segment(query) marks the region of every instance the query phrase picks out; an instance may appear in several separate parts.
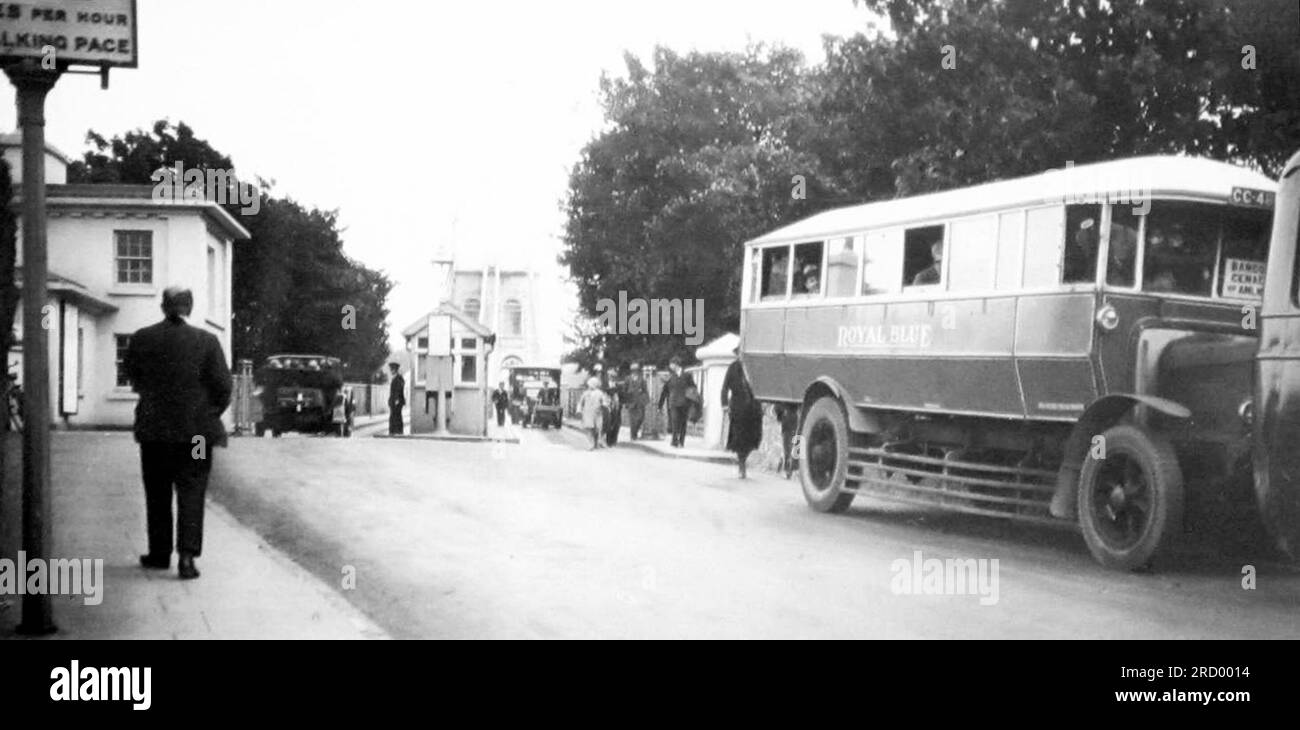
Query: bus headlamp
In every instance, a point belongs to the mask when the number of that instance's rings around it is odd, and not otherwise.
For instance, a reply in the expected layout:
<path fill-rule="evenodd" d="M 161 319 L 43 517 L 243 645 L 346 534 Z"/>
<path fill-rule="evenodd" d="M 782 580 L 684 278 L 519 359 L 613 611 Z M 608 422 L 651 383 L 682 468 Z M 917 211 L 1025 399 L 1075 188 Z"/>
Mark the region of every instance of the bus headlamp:
<path fill-rule="evenodd" d="M 1095 319 L 1098 326 L 1107 331 L 1113 331 L 1119 326 L 1119 313 L 1112 304 L 1107 304 L 1097 311 Z"/>

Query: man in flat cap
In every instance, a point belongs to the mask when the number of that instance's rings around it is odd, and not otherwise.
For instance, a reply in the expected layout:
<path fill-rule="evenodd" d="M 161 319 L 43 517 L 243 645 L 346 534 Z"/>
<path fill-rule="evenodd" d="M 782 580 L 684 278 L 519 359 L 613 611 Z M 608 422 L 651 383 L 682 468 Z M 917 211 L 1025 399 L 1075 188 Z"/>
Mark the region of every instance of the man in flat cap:
<path fill-rule="evenodd" d="M 216 335 L 185 323 L 194 306 L 191 290 L 170 286 L 162 295 L 163 321 L 133 333 L 125 358 L 124 368 L 138 397 L 134 431 L 140 446 L 148 525 L 148 553 L 139 558 L 143 568 L 169 569 L 173 538 L 172 494 L 175 489 L 177 508 L 176 528 L 179 576 L 185 580 L 199 577 L 194 561 L 201 553 L 205 494 L 215 446 L 226 446 L 226 433 L 220 417 L 230 403 L 233 384 L 226 358 Z"/>

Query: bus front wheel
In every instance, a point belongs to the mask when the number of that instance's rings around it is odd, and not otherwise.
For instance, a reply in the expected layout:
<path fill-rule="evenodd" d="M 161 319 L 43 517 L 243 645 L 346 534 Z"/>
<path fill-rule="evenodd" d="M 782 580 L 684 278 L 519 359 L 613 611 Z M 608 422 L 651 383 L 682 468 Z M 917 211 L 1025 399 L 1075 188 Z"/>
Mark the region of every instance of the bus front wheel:
<path fill-rule="evenodd" d="M 802 458 L 798 459 L 803 493 L 810 507 L 819 512 L 841 513 L 847 510 L 855 495 L 844 490 L 847 473 L 850 436 L 846 417 L 838 401 L 828 396 L 817 399 L 806 415 L 800 435 Z"/>
<path fill-rule="evenodd" d="M 1182 529 L 1184 498 L 1183 477 L 1172 444 L 1159 436 L 1133 425 L 1119 425 L 1104 431 L 1098 449 L 1090 451 L 1082 467 L 1078 492 L 1078 514 L 1083 536 L 1093 556 L 1106 567 L 1124 570 L 1139 570 L 1147 567 L 1170 547 Z"/>

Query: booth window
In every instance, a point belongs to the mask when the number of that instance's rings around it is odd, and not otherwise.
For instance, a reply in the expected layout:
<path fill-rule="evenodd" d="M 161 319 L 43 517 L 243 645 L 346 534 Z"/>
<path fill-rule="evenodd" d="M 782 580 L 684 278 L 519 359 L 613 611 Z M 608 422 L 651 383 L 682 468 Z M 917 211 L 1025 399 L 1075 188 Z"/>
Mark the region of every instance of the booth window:
<path fill-rule="evenodd" d="M 460 384 L 473 385 L 477 383 L 477 356 L 472 354 L 459 355 L 460 363 Z"/>
<path fill-rule="evenodd" d="M 822 242 L 814 242 L 795 245 L 794 250 L 794 277 L 792 290 L 795 295 L 809 297 L 820 296 L 823 290 L 823 284 L 825 277 L 824 246 Z"/>
<path fill-rule="evenodd" d="M 789 277 L 789 258 L 790 252 L 788 246 L 782 246 L 762 249 L 762 264 L 761 299 L 766 300 L 782 299 L 786 296 Z"/>
<path fill-rule="evenodd" d="M 904 274 L 903 285 L 908 286 L 937 285 L 942 284 L 942 261 L 944 254 L 944 225 L 938 225 L 907 229 L 904 234 Z"/>

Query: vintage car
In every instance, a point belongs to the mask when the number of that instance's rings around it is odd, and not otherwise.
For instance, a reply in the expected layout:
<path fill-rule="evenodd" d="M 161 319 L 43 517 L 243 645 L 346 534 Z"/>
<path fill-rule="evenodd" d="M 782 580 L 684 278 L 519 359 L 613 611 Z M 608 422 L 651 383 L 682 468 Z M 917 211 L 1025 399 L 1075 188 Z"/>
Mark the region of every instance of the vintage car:
<path fill-rule="evenodd" d="M 552 427 L 560 428 L 562 424 L 562 408 L 560 396 L 561 369 L 527 366 L 515 366 L 508 369 L 508 385 L 511 401 L 510 407 L 512 420 L 525 426 L 539 426 L 544 429 Z"/>
<path fill-rule="evenodd" d="M 341 361 L 336 358 L 320 355 L 279 354 L 270 356 L 255 374 L 255 394 L 261 404 L 261 416 L 255 425 L 255 434 L 260 437 L 269 431 L 275 438 L 289 431 L 313 434 L 324 434 L 345 437 L 351 435 L 353 410 L 349 391 L 343 383 Z"/>
<path fill-rule="evenodd" d="M 1291 362 L 1300 350 L 1300 308 L 1294 295 L 1295 203 L 1287 203 L 1276 234 L 1271 234 L 1276 182 L 1254 171 L 1204 159 L 1158 156 L 1106 162 L 932 194 L 830 210 L 747 242 L 742 307 L 742 357 L 759 399 L 800 407 L 800 476 L 806 501 L 818 511 L 843 512 L 857 494 L 1050 524 L 1077 523 L 1091 552 L 1104 565 L 1127 570 L 1149 566 L 1182 534 L 1188 495 L 1238 504 L 1256 502 L 1279 546 L 1296 549 L 1296 487 L 1289 475 L 1300 473 L 1300 374 Z"/>

